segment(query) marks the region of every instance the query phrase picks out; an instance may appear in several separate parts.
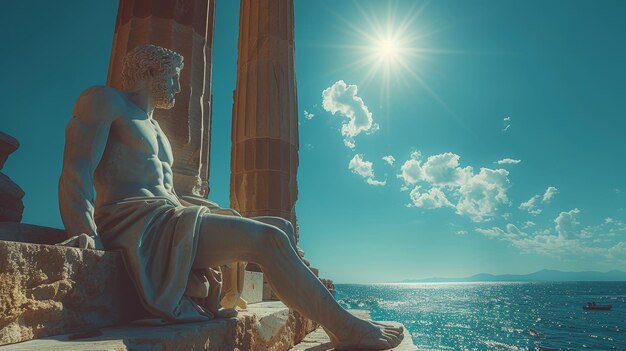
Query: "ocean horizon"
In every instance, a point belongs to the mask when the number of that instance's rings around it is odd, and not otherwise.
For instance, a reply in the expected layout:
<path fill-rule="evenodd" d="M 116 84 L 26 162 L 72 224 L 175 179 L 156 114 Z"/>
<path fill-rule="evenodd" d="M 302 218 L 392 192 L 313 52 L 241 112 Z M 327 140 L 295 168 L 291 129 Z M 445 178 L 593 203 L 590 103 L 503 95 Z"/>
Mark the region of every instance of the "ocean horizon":
<path fill-rule="evenodd" d="M 336 284 L 336 298 L 344 308 L 369 310 L 373 320 L 393 320 L 403 323 L 411 334 L 415 345 L 419 348 L 441 350 L 599 350 L 626 350 L 626 282 L 583 281 L 561 282 L 431 282 L 409 283 Z M 583 306 L 589 302 L 612 305 L 611 311 L 584 311 Z"/>

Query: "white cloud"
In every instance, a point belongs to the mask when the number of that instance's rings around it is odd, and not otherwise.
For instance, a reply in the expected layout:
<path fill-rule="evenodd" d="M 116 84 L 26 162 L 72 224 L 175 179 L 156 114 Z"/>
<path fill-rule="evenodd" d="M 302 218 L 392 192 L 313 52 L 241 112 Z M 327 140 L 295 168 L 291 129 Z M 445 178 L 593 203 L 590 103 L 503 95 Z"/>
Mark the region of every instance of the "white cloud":
<path fill-rule="evenodd" d="M 361 155 L 357 154 L 350 160 L 348 168 L 354 173 L 359 175 L 365 178 L 370 178 L 374 176 L 373 169 L 373 163 L 368 161 L 364 161 Z"/>
<path fill-rule="evenodd" d="M 518 164 L 522 161 L 520 160 L 508 158 L 505 158 L 495 162 L 500 165 L 505 164 Z"/>
<path fill-rule="evenodd" d="M 516 226 L 514 224 L 508 223 L 504 230 L 497 227 L 487 228 L 476 228 L 475 231 L 487 237 L 501 239 L 511 241 L 518 240 L 522 238 L 527 237 L 527 233 L 523 232 Z"/>
<path fill-rule="evenodd" d="M 504 132 L 508 131 L 511 126 L 511 117 L 505 117 L 503 120 L 503 124 L 504 126 L 502 130 Z"/>
<path fill-rule="evenodd" d="M 459 168 L 459 163 L 460 155 L 448 152 L 446 153 L 430 156 L 429 157 L 422 167 L 423 173 L 423 178 L 433 185 L 453 187 L 458 187 L 465 183 L 472 175 L 472 167 Z"/>
<path fill-rule="evenodd" d="M 542 209 L 538 207 L 539 203 L 549 203 L 556 194 L 558 194 L 558 189 L 554 187 L 550 186 L 546 190 L 543 195 L 536 195 L 532 197 L 527 201 L 520 204 L 519 209 L 524 210 L 528 212 L 532 215 L 536 216 L 542 213 Z"/>
<path fill-rule="evenodd" d="M 382 181 L 379 181 L 372 178 L 367 178 L 366 181 L 368 184 L 376 186 L 382 186 L 386 185 L 386 179 Z"/>
<path fill-rule="evenodd" d="M 626 261 L 626 242 L 620 242 L 608 249 L 608 253 L 611 258 L 619 260 Z"/>
<path fill-rule="evenodd" d="M 547 188 L 543 196 L 542 201 L 544 203 L 549 203 L 554 196 L 559 193 L 557 188 L 551 186 Z"/>
<path fill-rule="evenodd" d="M 607 252 L 607 248 L 589 246 L 578 239 L 567 238 L 560 235 L 554 235 L 548 230 L 537 231 L 532 234 L 529 234 L 521 230 L 513 224 L 509 223 L 504 230 L 497 227 L 489 228 L 475 228 L 476 232 L 492 239 L 501 240 L 506 242 L 526 253 L 537 253 L 547 255 L 572 256 L 577 257 L 581 255 L 596 255 L 600 257 L 606 256 Z"/>
<path fill-rule="evenodd" d="M 500 169 L 481 168 L 479 174 L 474 174 L 472 167 L 460 167 L 460 156 L 450 152 L 434 155 L 427 158 L 426 162 L 422 163 L 420 153 L 416 151 L 411 154 L 411 158 L 401 166 L 401 172 L 397 177 L 403 180 L 405 187 L 421 182 L 431 186 L 431 190 L 420 191 L 421 187 L 413 189 L 411 197 L 414 206 L 429 208 L 436 208 L 447 206 L 454 200 L 457 214 L 468 217 L 476 222 L 487 220 L 494 216 L 501 205 L 510 203 L 506 194 L 511 185 L 508 176 L 508 171 Z M 424 206 L 426 198 L 440 199 Z"/>
<path fill-rule="evenodd" d="M 347 85 L 343 80 L 339 80 L 322 92 L 323 102 L 323 108 L 334 115 L 338 113 L 349 120 L 342 124 L 341 132 L 344 137 L 344 144 L 351 149 L 355 147 L 354 138 L 362 132 L 368 132 L 373 126 L 373 121 L 372 114 L 361 98 L 357 95 L 358 89 L 356 85 Z"/>
<path fill-rule="evenodd" d="M 541 209 L 537 208 L 536 202 L 540 199 L 540 195 L 536 195 L 532 197 L 527 201 L 520 204 L 519 209 L 524 210 L 535 216 L 540 214 L 542 211 Z"/>
<path fill-rule="evenodd" d="M 577 217 L 580 212 L 579 208 L 576 208 L 567 212 L 561 212 L 558 216 L 554 221 L 556 225 L 555 224 L 555 229 L 557 233 L 561 236 L 566 238 L 574 236 L 575 227 L 580 223 L 577 221 Z"/>
<path fill-rule="evenodd" d="M 420 186 L 416 186 L 410 193 L 410 197 L 412 201 L 411 206 L 418 207 L 426 209 L 432 209 L 444 207 L 454 207 L 449 201 L 441 190 L 437 188 L 432 188 L 426 192 L 420 193 Z"/>
<path fill-rule="evenodd" d="M 384 181 L 379 181 L 374 179 L 373 163 L 369 161 L 364 160 L 360 154 L 356 154 L 350 161 L 348 167 L 352 172 L 366 179 L 366 182 L 371 185 L 379 186 L 383 186 L 386 184 L 386 180 Z"/>
<path fill-rule="evenodd" d="M 366 131 L 366 135 L 370 135 L 375 133 L 380 130 L 380 125 L 377 123 L 373 123 L 371 128 L 370 129 Z"/>
<path fill-rule="evenodd" d="M 395 161 L 395 158 L 391 155 L 387 155 L 389 156 L 385 156 L 381 158 L 389 164 L 389 165 L 393 165 Z"/>
<path fill-rule="evenodd" d="M 579 225 L 577 217 L 581 210 L 575 209 L 567 212 L 561 212 L 555 221 L 556 225 L 554 229 L 547 229 L 535 230 L 532 234 L 523 230 L 536 225 L 528 220 L 520 229 L 512 223 L 507 224 L 504 228 L 495 227 L 487 228 L 475 228 L 476 232 L 489 238 L 506 242 L 525 253 L 540 254 L 564 258 L 579 259 L 583 257 L 593 258 L 597 261 L 612 262 L 618 261 L 626 263 L 626 243 L 623 236 L 611 236 L 610 231 L 617 224 L 622 225 L 621 221 L 616 220 L 608 223 L 605 221 L 597 226 L 589 226 L 581 231 L 575 228 Z M 621 228 L 621 233 L 626 233 L 626 228 Z M 615 230 L 620 231 L 619 226 Z"/>
<path fill-rule="evenodd" d="M 464 215 L 476 222 L 480 222 L 494 216 L 501 204 L 508 204 L 509 202 L 506 192 L 511 186 L 508 176 L 509 172 L 503 169 L 495 169 L 481 168 L 479 173 L 468 179 L 458 190 L 459 196 L 459 200 L 456 206 L 456 210 L 457 214 Z"/>
<path fill-rule="evenodd" d="M 423 172 L 420 159 L 421 155 L 420 151 L 416 151 L 411 154 L 411 158 L 404 163 L 401 167 L 401 173 L 397 177 L 403 180 L 406 185 L 418 183 L 417 182 L 423 179 Z"/>
<path fill-rule="evenodd" d="M 455 233 L 458 235 L 467 235 L 468 233 L 468 231 L 464 230 L 460 230 Z"/>
<path fill-rule="evenodd" d="M 304 110 L 304 117 L 308 120 L 310 120 L 314 118 L 315 116 L 314 114 L 309 112 L 306 110 Z"/>

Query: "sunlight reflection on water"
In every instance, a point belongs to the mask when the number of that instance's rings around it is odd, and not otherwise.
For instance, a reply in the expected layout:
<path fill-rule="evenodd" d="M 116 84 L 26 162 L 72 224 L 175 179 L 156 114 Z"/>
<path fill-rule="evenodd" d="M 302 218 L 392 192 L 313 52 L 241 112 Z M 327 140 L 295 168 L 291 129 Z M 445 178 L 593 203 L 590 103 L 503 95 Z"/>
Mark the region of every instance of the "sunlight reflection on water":
<path fill-rule="evenodd" d="M 407 284 L 337 285 L 337 300 L 346 308 L 369 309 L 374 320 L 396 320 L 402 322 L 413 336 L 415 346 L 443 350 L 535 350 L 538 346 L 568 350 L 626 350 L 626 282 L 566 282 L 544 283 L 507 283 L 417 283 Z M 588 301 L 610 304 L 614 307 L 610 312 L 584 312 L 581 307 Z M 529 334 L 531 328 L 539 333 L 538 338 Z"/>

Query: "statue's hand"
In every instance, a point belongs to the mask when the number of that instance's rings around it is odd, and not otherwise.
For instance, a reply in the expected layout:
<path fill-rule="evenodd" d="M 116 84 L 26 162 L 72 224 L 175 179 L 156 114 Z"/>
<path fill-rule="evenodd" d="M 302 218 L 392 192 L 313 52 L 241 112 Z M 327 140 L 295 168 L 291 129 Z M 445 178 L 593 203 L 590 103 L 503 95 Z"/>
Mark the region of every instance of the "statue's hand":
<path fill-rule="evenodd" d="M 60 243 L 58 243 L 55 245 L 74 247 L 84 249 L 101 250 L 105 250 L 98 234 L 91 236 L 84 233 L 79 234 L 81 235 L 74 236 Z"/>

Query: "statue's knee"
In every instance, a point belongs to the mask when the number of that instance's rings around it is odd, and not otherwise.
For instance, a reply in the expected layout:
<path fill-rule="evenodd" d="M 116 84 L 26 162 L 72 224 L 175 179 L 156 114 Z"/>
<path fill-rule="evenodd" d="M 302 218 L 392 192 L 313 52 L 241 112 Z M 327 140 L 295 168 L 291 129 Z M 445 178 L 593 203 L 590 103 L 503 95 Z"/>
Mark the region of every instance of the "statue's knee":
<path fill-rule="evenodd" d="M 262 246 L 268 248 L 281 249 L 290 246 L 290 241 L 286 233 L 274 226 L 266 226 L 263 233 L 261 236 Z"/>

